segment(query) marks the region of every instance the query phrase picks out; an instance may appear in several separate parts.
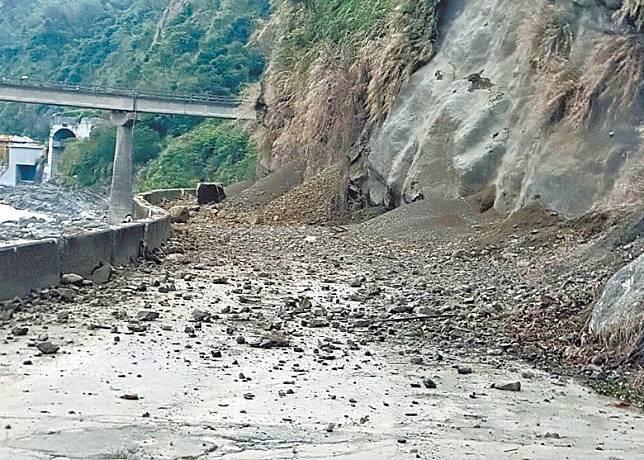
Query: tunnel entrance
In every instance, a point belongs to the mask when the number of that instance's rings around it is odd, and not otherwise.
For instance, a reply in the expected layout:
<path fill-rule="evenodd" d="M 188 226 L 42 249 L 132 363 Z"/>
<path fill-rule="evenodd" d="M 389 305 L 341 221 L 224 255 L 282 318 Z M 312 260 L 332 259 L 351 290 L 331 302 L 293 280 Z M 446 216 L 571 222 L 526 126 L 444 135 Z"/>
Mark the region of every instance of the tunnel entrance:
<path fill-rule="evenodd" d="M 50 149 L 50 157 L 49 162 L 50 168 L 49 177 L 55 177 L 57 174 L 59 161 L 65 146 L 64 143 L 68 139 L 77 137 L 71 129 L 67 128 L 61 128 L 55 132 L 51 138 Z"/>

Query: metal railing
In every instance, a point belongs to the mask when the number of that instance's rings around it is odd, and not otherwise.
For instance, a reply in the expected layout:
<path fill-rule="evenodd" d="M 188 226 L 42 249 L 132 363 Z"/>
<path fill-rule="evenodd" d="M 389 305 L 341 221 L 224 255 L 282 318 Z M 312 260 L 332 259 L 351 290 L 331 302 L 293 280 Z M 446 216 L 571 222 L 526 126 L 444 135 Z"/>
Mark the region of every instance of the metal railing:
<path fill-rule="evenodd" d="M 0 86 L 8 86 L 39 89 L 48 89 L 69 92 L 74 92 L 110 96 L 122 96 L 136 98 L 147 98 L 170 101 L 181 102 L 213 104 L 234 107 L 241 105 L 246 100 L 242 97 L 236 96 L 235 97 L 211 94 L 185 94 L 153 91 L 82 84 L 73 84 L 65 82 L 47 82 L 24 78 L 19 79 L 7 77 L 0 77 Z"/>

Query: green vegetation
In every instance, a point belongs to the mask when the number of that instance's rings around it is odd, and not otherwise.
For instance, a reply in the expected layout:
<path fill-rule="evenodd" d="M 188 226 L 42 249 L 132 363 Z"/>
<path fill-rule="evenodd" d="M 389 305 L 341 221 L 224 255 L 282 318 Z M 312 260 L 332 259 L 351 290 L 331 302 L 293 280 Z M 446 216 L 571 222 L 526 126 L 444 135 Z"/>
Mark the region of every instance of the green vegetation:
<path fill-rule="evenodd" d="M 400 2 L 393 0 L 291 0 L 284 5 L 283 15 L 286 19 L 278 46 L 278 59 L 288 68 L 306 70 L 317 56 L 318 45 L 334 47 L 346 47 L 356 50 L 367 40 L 372 39 L 385 31 L 388 17 Z"/>
<path fill-rule="evenodd" d="M 201 124 L 189 133 L 172 140 L 160 156 L 152 161 L 146 171 L 143 179 L 139 186 L 139 190 L 146 190 L 164 188 L 193 187 L 200 179 L 222 182 L 226 184 L 236 181 L 249 179 L 254 176 L 255 168 L 255 153 L 246 133 L 233 123 L 211 120 Z"/>
<path fill-rule="evenodd" d="M 635 388 L 626 382 L 619 382 L 607 380 L 600 380 L 592 385 L 594 390 L 599 394 L 617 399 L 623 403 L 644 409 L 644 394 L 642 391 Z"/>
<path fill-rule="evenodd" d="M 283 0 L 281 14 L 282 20 L 277 47 L 277 58 L 284 67 L 300 71 L 306 71 L 321 52 L 341 49 L 355 54 L 369 43 L 392 33 L 400 33 L 406 35 L 410 42 L 429 47 L 435 33 L 436 21 L 435 11 L 438 0 Z"/>
<path fill-rule="evenodd" d="M 98 184 L 107 185 L 111 179 L 112 169 L 112 163 L 116 141 L 116 127 L 101 126 L 94 129 L 91 138 L 87 140 L 68 140 L 60 165 L 61 181 L 68 185 L 90 186 Z M 163 145 L 163 140 L 158 132 L 145 125 L 137 125 L 134 140 L 133 164 L 135 168 L 145 165 L 149 161 L 159 155 Z"/>
<path fill-rule="evenodd" d="M 256 26 L 271 12 L 268 0 L 0 0 L 0 76 L 11 78 L 28 77 L 29 81 L 56 81 L 167 92 L 230 95 L 237 95 L 247 83 L 259 81 L 266 63 L 258 48 L 249 43 Z M 109 175 L 114 137 L 114 130 L 102 129 L 95 132 L 95 138 L 85 142 L 72 142 L 65 156 L 64 181 L 71 184 L 88 185 L 104 181 Z M 150 160 L 158 156 L 166 145 L 169 149 L 176 144 L 172 138 L 198 126 L 203 120 L 181 117 L 149 116 L 142 119 L 136 131 L 137 166 L 143 167 Z M 45 141 L 48 131 L 49 117 L 56 109 L 39 106 L 0 104 L 0 132 L 29 135 Z M 238 156 L 229 156 L 208 160 L 208 165 L 225 164 Z M 195 172 L 191 180 L 214 172 Z M 229 128 L 243 135 L 244 131 L 237 128 Z M 207 131 L 196 128 L 197 134 Z M 179 156 L 185 152 L 174 149 Z"/>

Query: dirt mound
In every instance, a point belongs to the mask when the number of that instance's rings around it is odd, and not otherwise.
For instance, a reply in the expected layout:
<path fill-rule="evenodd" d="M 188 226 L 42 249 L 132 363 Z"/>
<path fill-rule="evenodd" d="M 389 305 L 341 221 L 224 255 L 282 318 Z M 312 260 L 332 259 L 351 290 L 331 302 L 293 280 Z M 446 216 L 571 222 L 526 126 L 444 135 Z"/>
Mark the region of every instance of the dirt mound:
<path fill-rule="evenodd" d="M 472 210 L 469 204 L 462 200 L 454 199 L 441 199 L 434 197 L 428 199 L 409 204 L 395 209 L 360 225 L 356 228 L 361 234 L 409 241 L 429 241 L 441 235 L 447 237 L 456 233 L 461 234 L 469 233 L 476 230 L 475 226 L 487 223 L 496 217 L 493 213 L 484 216 Z"/>
<path fill-rule="evenodd" d="M 226 198 L 230 198 L 238 196 L 239 194 L 253 185 L 255 183 L 252 181 L 239 181 L 241 182 L 236 182 L 229 185 L 225 187 Z"/>
<path fill-rule="evenodd" d="M 258 223 L 303 224 L 322 224 L 335 221 L 342 206 L 342 201 L 344 186 L 344 166 L 340 163 L 327 168 L 320 173 L 269 204 L 258 214 Z"/>
<path fill-rule="evenodd" d="M 225 209 L 233 209 L 236 211 L 246 210 L 247 211 L 259 208 L 267 205 L 272 201 L 278 198 L 303 182 L 303 174 L 296 166 L 291 164 L 273 172 L 267 176 L 259 180 L 249 187 L 243 190 L 225 204 Z"/>
<path fill-rule="evenodd" d="M 502 232 L 513 233 L 517 230 L 524 229 L 537 229 L 549 227 L 554 227 L 562 224 L 564 220 L 556 213 L 549 210 L 539 201 L 536 201 L 510 215 L 504 222 L 500 229 Z"/>

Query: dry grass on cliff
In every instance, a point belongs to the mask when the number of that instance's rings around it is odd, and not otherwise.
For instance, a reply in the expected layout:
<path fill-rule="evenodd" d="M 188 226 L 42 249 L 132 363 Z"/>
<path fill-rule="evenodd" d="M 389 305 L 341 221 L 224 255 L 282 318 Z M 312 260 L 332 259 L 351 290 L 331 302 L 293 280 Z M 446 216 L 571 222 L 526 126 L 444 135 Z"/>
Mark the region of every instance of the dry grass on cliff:
<path fill-rule="evenodd" d="M 632 23 L 637 28 L 640 30 L 644 29 L 644 0 L 624 0 L 621 9 L 616 13 L 616 17 L 619 21 Z"/>
<path fill-rule="evenodd" d="M 552 125 L 562 120 L 566 113 L 569 101 L 577 91 L 577 83 L 569 68 L 569 58 L 574 38 L 571 25 L 566 21 L 560 8 L 555 5 L 545 5 L 535 16 L 527 19 L 519 29 L 519 42 L 526 64 L 536 72 L 539 81 L 540 91 L 538 98 L 538 104 L 541 118 L 546 125 Z"/>
<path fill-rule="evenodd" d="M 587 126 L 601 116 L 606 116 L 613 120 L 629 116 L 641 103 L 642 80 L 644 76 L 644 51 L 639 38 L 632 36 L 613 36 L 606 39 L 604 43 L 598 48 L 579 81 L 579 88 L 572 102 L 570 109 L 570 119 L 575 126 Z"/>
<path fill-rule="evenodd" d="M 538 104 L 544 126 L 550 126 L 564 120 L 576 129 L 587 128 L 595 121 L 603 117 L 613 120 L 628 119 L 641 102 L 642 80 L 644 76 L 644 55 L 641 38 L 636 35 L 607 35 L 581 71 L 577 69 L 569 62 L 574 38 L 571 24 L 566 21 L 562 8 L 555 5 L 545 5 L 535 17 L 530 17 L 519 30 L 519 41 L 524 53 L 526 64 L 536 71 L 540 91 Z M 630 13 L 642 12 L 637 5 L 644 6 L 644 0 L 623 4 Z"/>
<path fill-rule="evenodd" d="M 573 40 L 572 26 L 563 18 L 560 8 L 555 5 L 547 4 L 539 11 L 535 17 L 528 18 L 521 26 L 519 30 L 519 42 L 524 52 L 525 57 L 531 66 L 540 73 L 560 72 L 566 64 L 569 58 Z"/>
<path fill-rule="evenodd" d="M 254 136 L 260 152 L 268 152 L 276 159 L 297 159 L 301 164 L 306 176 L 314 175 L 330 164 L 339 161 L 352 144 L 355 131 L 359 129 L 361 121 L 358 109 L 364 102 L 359 99 L 364 92 L 358 68 L 348 53 L 327 47 L 310 66 L 306 74 L 298 74 L 270 69 L 267 78 L 272 93 L 269 97 L 269 107 L 260 127 Z"/>
<path fill-rule="evenodd" d="M 364 68 L 369 77 L 366 102 L 367 112 L 371 120 L 376 122 L 384 119 L 393 107 L 396 99 L 404 85 L 415 71 L 430 60 L 433 54 L 433 39 L 436 32 L 438 19 L 437 8 L 437 3 L 417 2 L 413 6 L 407 5 L 397 10 L 389 25 L 387 32 L 381 38 L 365 43 L 359 53 L 358 61 Z"/>
<path fill-rule="evenodd" d="M 626 361 L 632 360 L 636 351 L 641 351 L 638 346 L 644 338 L 644 314 L 626 321 L 622 321 L 619 326 L 611 329 L 601 334 L 597 337 L 605 348 L 618 355 L 622 355 Z M 634 365 L 639 363 L 630 363 Z"/>
<path fill-rule="evenodd" d="M 388 0 L 371 3 L 366 0 L 352 0 L 342 4 L 341 11 L 337 12 L 324 3 L 303 6 L 284 1 L 278 2 L 278 12 L 260 35 L 273 41 L 274 51 L 266 76 L 265 95 L 266 108 L 256 139 L 261 158 L 282 159 L 301 159 L 307 177 L 311 177 L 330 165 L 345 158 L 366 124 L 384 120 L 391 109 L 400 90 L 415 70 L 430 58 L 437 25 L 436 10 L 439 0 L 402 0 L 398 3 Z"/>

